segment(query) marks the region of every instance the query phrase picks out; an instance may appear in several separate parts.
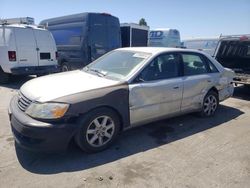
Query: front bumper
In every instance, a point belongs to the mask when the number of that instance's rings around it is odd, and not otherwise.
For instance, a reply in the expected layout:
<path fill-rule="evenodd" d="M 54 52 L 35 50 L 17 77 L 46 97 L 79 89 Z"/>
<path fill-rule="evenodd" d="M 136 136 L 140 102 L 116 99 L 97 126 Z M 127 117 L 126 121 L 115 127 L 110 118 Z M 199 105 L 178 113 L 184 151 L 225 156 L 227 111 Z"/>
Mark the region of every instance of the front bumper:
<path fill-rule="evenodd" d="M 17 67 L 11 68 L 11 73 L 15 75 L 35 75 L 44 74 L 55 73 L 60 71 L 60 67 L 57 65 L 50 65 L 48 66 L 31 66 L 21 67 Z"/>
<path fill-rule="evenodd" d="M 39 121 L 33 119 L 20 110 L 17 105 L 17 98 L 15 95 L 11 101 L 9 109 L 9 116 L 11 124 L 12 131 L 16 142 L 19 145 L 23 148 L 34 151 L 38 151 L 55 152 L 59 151 L 66 150 L 69 143 L 72 138 L 76 132 L 77 128 L 77 124 L 61 123 L 56 123 L 52 124 Z"/>

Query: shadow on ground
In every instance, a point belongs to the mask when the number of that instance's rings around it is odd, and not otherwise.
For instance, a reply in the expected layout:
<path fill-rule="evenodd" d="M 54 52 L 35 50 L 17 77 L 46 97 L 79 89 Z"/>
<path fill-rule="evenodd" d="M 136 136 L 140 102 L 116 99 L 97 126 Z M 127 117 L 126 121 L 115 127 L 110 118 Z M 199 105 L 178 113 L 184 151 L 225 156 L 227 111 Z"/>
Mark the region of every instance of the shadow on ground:
<path fill-rule="evenodd" d="M 16 76 L 12 75 L 10 78 L 9 82 L 7 83 L 9 84 L 0 84 L 0 87 L 3 87 L 13 89 L 20 89 L 21 86 L 26 82 L 36 77 L 37 76 Z"/>
<path fill-rule="evenodd" d="M 244 87 L 243 85 L 241 86 L 235 87 L 234 93 L 233 97 L 236 98 L 244 100 L 248 100 L 249 102 L 250 98 L 250 86 L 248 87 Z"/>
<path fill-rule="evenodd" d="M 125 132 L 119 137 L 117 142 L 109 149 L 99 153 L 93 154 L 87 154 L 82 152 L 73 144 L 68 150 L 68 151 L 62 154 L 45 154 L 33 153 L 23 150 L 16 146 L 16 153 L 19 161 L 23 168 L 31 172 L 39 174 L 54 174 L 64 172 L 69 172 L 85 170 L 91 168 L 102 165 L 142 152 L 155 148 L 198 133 L 217 126 L 221 126 L 223 124 L 240 116 L 243 112 L 235 108 L 222 105 L 221 104 L 215 116 L 210 118 L 201 118 L 192 114 L 174 118 L 161 121 L 136 128 Z"/>

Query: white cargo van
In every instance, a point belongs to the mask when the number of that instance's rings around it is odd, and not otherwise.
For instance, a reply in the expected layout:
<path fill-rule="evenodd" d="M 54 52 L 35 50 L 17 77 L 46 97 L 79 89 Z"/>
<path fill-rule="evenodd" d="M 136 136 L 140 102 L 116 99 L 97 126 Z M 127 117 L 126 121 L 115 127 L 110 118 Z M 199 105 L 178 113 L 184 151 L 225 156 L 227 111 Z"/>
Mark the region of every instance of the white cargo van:
<path fill-rule="evenodd" d="M 8 82 L 8 79 L 11 74 L 18 75 L 40 75 L 57 72 L 58 68 L 57 59 L 57 50 L 55 42 L 50 32 L 47 30 L 34 25 L 33 26 L 32 18 L 27 18 L 0 20 L 0 83 L 4 83 Z"/>
<path fill-rule="evenodd" d="M 148 46 L 155 47 L 181 47 L 181 44 L 180 33 L 177 29 L 163 28 L 158 28 L 160 29 L 155 29 L 150 31 L 149 33 L 148 42 Z"/>
<path fill-rule="evenodd" d="M 209 38 L 196 38 L 183 40 L 183 47 L 190 49 L 195 49 L 203 51 L 211 55 L 212 56 L 214 55 L 216 47 L 217 47 L 219 41 L 219 37 L 213 37 Z"/>

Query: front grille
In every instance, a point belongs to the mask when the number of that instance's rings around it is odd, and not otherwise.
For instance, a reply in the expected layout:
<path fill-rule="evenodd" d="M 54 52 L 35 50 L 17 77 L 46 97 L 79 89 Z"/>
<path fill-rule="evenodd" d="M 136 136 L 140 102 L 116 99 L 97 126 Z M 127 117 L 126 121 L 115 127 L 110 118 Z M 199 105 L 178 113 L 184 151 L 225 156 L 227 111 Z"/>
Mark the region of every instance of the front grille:
<path fill-rule="evenodd" d="M 19 91 L 18 98 L 18 106 L 20 110 L 25 111 L 31 103 L 32 101 L 26 97 L 20 92 Z"/>

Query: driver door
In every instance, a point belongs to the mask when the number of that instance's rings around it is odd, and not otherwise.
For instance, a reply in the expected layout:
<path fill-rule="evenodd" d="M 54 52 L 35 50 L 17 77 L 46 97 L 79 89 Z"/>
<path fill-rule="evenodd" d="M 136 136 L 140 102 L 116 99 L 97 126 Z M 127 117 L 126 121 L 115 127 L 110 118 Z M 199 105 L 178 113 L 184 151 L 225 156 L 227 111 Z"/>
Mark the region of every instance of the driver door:
<path fill-rule="evenodd" d="M 145 123 L 165 117 L 180 112 L 183 90 L 183 80 L 180 75 L 179 55 L 167 53 L 158 56 L 150 63 L 146 67 L 139 75 L 129 87 L 129 95 L 130 121 L 132 126 Z"/>

